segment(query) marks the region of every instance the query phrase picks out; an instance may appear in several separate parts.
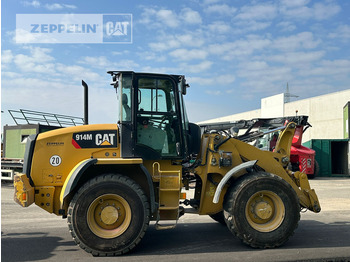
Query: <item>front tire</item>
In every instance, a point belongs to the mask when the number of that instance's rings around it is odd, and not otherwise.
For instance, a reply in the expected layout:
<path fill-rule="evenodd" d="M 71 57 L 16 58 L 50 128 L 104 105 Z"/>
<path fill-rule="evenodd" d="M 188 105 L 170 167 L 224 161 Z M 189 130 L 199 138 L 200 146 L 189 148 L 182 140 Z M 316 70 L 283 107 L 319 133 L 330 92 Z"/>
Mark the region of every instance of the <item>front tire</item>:
<path fill-rule="evenodd" d="M 243 176 L 237 180 L 227 193 L 224 200 L 225 220 L 229 230 L 245 243 L 256 248 L 271 248 L 283 245 L 293 234 L 298 225 L 300 218 L 300 207 L 298 198 L 292 187 L 285 181 L 281 178 L 275 175 L 263 172 L 257 172 Z"/>
<path fill-rule="evenodd" d="M 220 212 L 213 214 L 209 215 L 212 219 L 218 222 L 223 225 L 227 225 L 226 224 L 224 216 L 224 211 L 220 211 Z"/>
<path fill-rule="evenodd" d="M 121 175 L 116 175 L 110 174 L 97 177 L 89 181 L 80 188 L 73 198 L 69 206 L 67 220 L 69 228 L 73 238 L 78 245 L 87 252 L 95 256 L 105 256 L 120 255 L 130 251 L 140 242 L 146 231 L 149 224 L 150 210 L 147 198 L 140 186 L 129 178 Z"/>

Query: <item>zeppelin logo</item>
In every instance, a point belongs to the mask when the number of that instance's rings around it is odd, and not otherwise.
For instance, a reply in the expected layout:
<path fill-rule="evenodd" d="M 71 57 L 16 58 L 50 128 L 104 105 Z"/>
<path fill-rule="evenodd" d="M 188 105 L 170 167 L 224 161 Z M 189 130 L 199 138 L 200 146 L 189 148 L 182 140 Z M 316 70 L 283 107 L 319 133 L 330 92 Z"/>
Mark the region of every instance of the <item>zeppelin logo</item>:
<path fill-rule="evenodd" d="M 72 143 L 74 147 L 78 149 L 83 148 L 101 148 L 117 147 L 117 131 L 107 130 L 102 130 L 100 131 L 94 131 L 84 132 L 74 133 L 72 139 Z"/>

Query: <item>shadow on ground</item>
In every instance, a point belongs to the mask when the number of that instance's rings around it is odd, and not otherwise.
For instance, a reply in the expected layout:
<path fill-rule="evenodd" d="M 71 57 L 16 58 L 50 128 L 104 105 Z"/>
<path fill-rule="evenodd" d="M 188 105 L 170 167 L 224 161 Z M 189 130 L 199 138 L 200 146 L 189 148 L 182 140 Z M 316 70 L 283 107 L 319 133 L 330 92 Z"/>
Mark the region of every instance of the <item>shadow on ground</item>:
<path fill-rule="evenodd" d="M 232 235 L 226 227 L 218 223 L 205 223 L 197 224 L 179 224 L 173 231 L 160 231 L 151 226 L 147 232 L 146 235 L 132 255 L 163 254 L 187 254 L 215 252 L 236 252 L 260 250 L 261 249 L 254 249 L 242 243 L 239 239 Z M 299 226 L 293 235 L 285 245 L 279 248 L 284 250 L 293 249 L 316 248 L 349 247 L 350 251 L 350 222 L 339 222 L 330 224 L 326 224 L 313 220 L 299 221 Z"/>
<path fill-rule="evenodd" d="M 260 252 L 263 250 L 257 249 L 253 249 L 245 245 L 238 239 L 231 234 L 226 227 L 218 223 L 180 223 L 175 229 L 169 230 L 156 230 L 153 225 L 150 226 L 144 238 L 132 252 L 122 257 L 131 257 L 161 255 L 180 255 L 214 253 L 237 252 Z M 2 261 L 33 261 L 49 259 L 53 259 L 56 255 L 58 260 L 60 255 L 63 251 L 67 257 L 67 252 L 79 252 L 80 248 L 76 246 L 73 240 L 69 240 L 39 232 L 19 234 L 2 234 Z M 299 226 L 295 233 L 286 244 L 278 249 L 271 250 L 268 252 L 300 251 L 301 249 L 318 248 L 349 247 L 350 251 L 350 222 L 339 222 L 331 224 L 326 224 L 316 221 L 309 220 L 305 221 L 300 221 Z M 86 258 L 91 257 L 83 251 L 86 255 Z"/>
<path fill-rule="evenodd" d="M 53 251 L 58 247 L 64 251 L 77 251 L 79 248 L 75 245 L 74 241 L 64 241 L 62 238 L 54 236 L 48 236 L 47 233 L 37 232 L 21 234 L 23 233 L 13 233 L 5 234 L 4 235 L 2 231 L 1 248 L 1 260 L 10 262 L 21 261 L 36 261 L 41 260 L 48 259 L 54 256 Z"/>

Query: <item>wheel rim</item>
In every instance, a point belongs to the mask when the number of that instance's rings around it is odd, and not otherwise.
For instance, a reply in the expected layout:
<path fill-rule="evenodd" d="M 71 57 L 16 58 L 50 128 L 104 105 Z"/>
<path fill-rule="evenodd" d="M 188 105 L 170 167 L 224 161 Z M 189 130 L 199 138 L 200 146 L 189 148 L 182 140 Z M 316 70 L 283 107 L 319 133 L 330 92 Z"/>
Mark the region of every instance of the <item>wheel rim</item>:
<path fill-rule="evenodd" d="M 105 194 L 95 199 L 90 205 L 88 210 L 87 221 L 89 227 L 92 232 L 97 236 L 103 238 L 109 239 L 117 237 L 121 235 L 126 231 L 129 226 L 131 222 L 131 210 L 130 206 L 126 200 L 122 197 L 118 195 L 114 194 Z"/>
<path fill-rule="evenodd" d="M 285 207 L 283 202 L 279 196 L 273 192 L 269 191 L 259 191 L 249 198 L 246 207 L 245 212 L 247 220 L 250 226 L 256 230 L 262 232 L 270 232 L 278 228 L 282 223 L 284 219 L 285 215 Z"/>

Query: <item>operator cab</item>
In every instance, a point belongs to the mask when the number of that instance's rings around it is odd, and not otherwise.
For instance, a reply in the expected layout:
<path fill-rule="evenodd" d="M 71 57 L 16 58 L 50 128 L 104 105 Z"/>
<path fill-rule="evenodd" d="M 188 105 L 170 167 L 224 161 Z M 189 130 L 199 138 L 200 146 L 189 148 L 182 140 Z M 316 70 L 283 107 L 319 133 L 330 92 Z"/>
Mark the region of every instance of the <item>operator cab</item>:
<path fill-rule="evenodd" d="M 119 118 L 121 149 L 122 157 L 139 157 L 150 160 L 167 159 L 184 159 L 193 153 L 198 153 L 200 144 L 200 130 L 198 126 L 188 122 L 186 111 L 183 98 L 186 93 L 187 84 L 184 76 L 159 74 L 142 73 L 138 73 L 127 71 L 109 71 L 113 78 L 113 84 L 116 89 L 120 101 Z"/>

